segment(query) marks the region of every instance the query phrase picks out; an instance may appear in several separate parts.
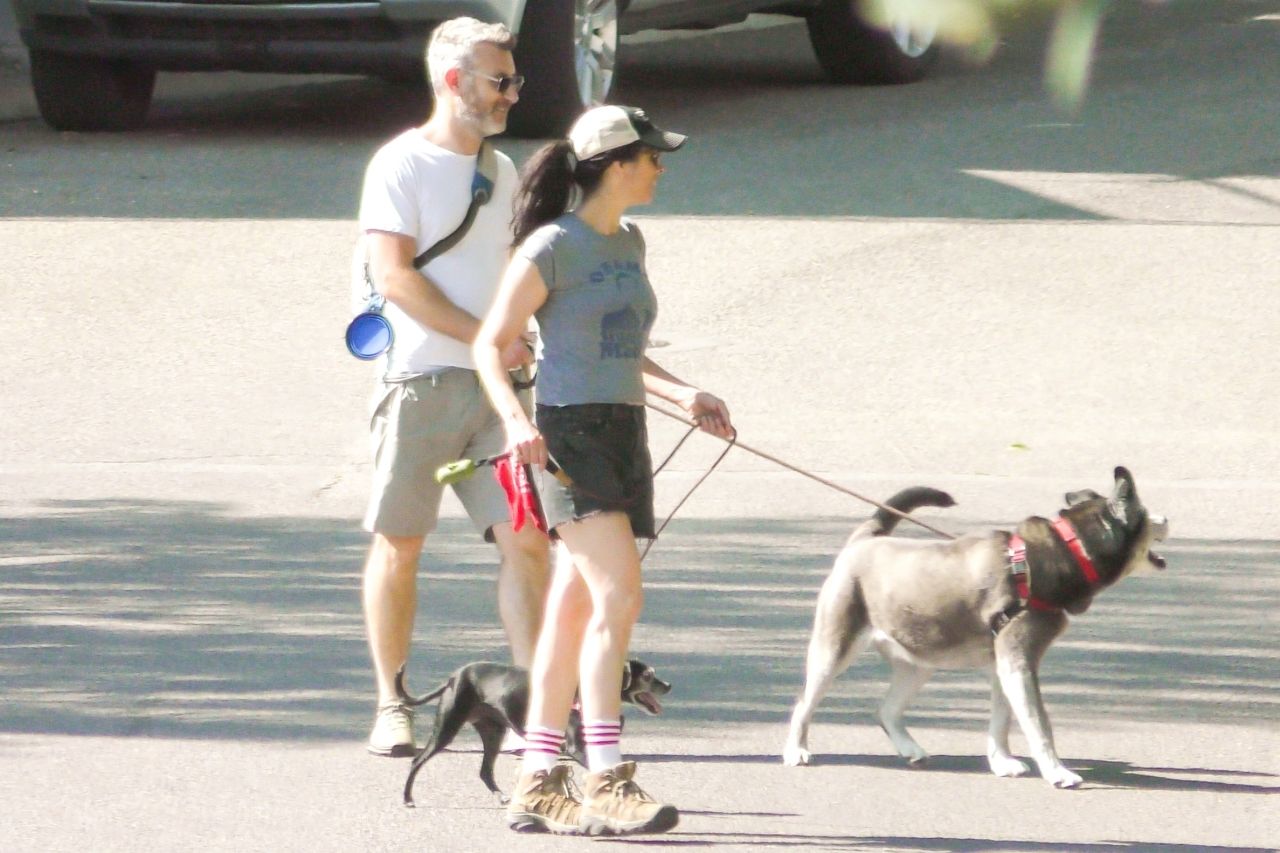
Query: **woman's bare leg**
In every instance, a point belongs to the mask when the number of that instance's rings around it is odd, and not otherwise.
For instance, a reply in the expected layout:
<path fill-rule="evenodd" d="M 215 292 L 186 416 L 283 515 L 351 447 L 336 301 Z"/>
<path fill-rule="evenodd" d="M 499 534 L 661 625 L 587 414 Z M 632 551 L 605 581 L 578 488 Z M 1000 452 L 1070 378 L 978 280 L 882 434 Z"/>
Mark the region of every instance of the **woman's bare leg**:
<path fill-rule="evenodd" d="M 610 511 L 558 527 L 558 531 L 570 554 L 590 602 L 589 617 L 585 624 L 577 667 L 584 720 L 612 720 L 620 716 L 622 674 L 633 629 L 643 606 L 640 561 L 629 520 L 624 513 Z"/>

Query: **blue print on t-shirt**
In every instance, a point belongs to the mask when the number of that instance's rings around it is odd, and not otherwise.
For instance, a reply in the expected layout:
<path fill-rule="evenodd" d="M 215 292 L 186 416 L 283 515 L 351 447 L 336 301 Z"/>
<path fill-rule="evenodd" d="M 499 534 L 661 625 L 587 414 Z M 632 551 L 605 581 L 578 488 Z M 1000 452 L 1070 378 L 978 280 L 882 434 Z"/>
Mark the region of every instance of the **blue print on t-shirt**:
<path fill-rule="evenodd" d="M 603 314 L 601 318 L 600 341 L 600 359 L 637 359 L 641 357 L 645 341 L 646 331 L 653 319 L 647 308 L 641 308 L 646 288 L 640 263 L 629 260 L 611 260 L 605 262 L 590 274 L 589 279 L 596 284 L 612 283 L 614 290 L 630 303 L 624 308 Z M 643 316 L 636 309 L 643 311 Z"/>
<path fill-rule="evenodd" d="M 601 322 L 601 339 L 600 358 L 605 359 L 638 359 L 642 353 L 644 342 L 644 330 L 648 323 L 647 311 L 644 322 L 629 305 L 624 309 L 603 315 Z"/>
<path fill-rule="evenodd" d="M 590 274 L 589 279 L 594 284 L 602 283 L 612 277 L 615 288 L 620 290 L 627 284 L 634 282 L 636 277 L 641 275 L 640 265 L 634 261 L 606 261 Z"/>

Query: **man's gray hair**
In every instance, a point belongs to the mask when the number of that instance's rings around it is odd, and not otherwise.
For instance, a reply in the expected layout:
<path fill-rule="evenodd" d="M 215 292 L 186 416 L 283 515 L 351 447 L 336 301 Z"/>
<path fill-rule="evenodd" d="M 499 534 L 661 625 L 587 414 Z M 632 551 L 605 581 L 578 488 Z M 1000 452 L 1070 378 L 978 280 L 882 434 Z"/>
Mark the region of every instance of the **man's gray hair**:
<path fill-rule="evenodd" d="M 426 49 L 425 59 L 427 71 L 434 91 L 439 92 L 445 88 L 445 74 L 450 68 L 457 67 L 469 69 L 475 46 L 487 43 L 506 51 L 514 51 L 516 39 L 506 26 L 500 23 L 489 24 L 470 17 L 459 17 L 442 22 L 432 33 Z"/>

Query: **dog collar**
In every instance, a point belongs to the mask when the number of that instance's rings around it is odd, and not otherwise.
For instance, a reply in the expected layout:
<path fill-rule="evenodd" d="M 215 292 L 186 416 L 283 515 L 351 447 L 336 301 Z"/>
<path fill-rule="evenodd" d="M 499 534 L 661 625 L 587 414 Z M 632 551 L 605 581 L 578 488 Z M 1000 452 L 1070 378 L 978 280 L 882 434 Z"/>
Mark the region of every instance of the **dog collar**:
<path fill-rule="evenodd" d="M 1066 519 L 1060 516 L 1053 523 L 1053 529 L 1064 542 L 1072 553 L 1083 575 L 1091 587 L 1099 584 L 1099 575 L 1092 561 L 1088 555 L 1073 525 Z"/>

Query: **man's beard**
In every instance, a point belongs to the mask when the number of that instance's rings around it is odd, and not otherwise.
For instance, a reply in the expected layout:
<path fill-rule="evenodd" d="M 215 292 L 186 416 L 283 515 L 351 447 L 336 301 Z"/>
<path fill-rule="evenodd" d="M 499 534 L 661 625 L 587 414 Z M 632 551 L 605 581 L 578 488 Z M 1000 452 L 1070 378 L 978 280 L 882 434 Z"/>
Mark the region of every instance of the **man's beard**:
<path fill-rule="evenodd" d="M 461 93 L 462 109 L 460 113 L 460 118 L 484 137 L 495 135 L 501 133 L 506 129 L 507 119 L 506 112 L 494 114 L 493 108 L 486 112 L 481 109 L 479 103 L 479 98 L 473 87 L 465 87 Z"/>

